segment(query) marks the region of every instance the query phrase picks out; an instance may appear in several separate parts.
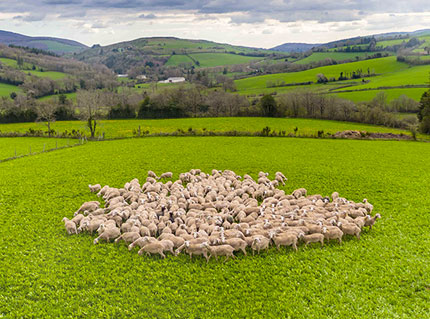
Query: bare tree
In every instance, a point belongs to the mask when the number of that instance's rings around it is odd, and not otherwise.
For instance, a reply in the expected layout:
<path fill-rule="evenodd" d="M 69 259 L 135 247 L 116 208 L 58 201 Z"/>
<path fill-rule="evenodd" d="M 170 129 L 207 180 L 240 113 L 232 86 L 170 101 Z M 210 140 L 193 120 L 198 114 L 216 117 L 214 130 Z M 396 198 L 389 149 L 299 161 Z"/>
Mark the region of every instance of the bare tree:
<path fill-rule="evenodd" d="M 79 109 L 79 117 L 82 121 L 86 121 L 87 126 L 90 130 L 91 134 L 91 138 L 94 138 L 98 122 L 102 118 L 103 104 L 104 106 L 103 99 L 104 99 L 103 92 L 99 90 L 88 90 L 90 91 L 83 90 L 79 90 L 76 97 L 77 105 Z"/>
<path fill-rule="evenodd" d="M 43 122 L 44 122 L 47 127 L 48 131 L 48 136 L 51 137 L 51 125 L 56 119 L 55 112 L 57 107 L 56 104 L 50 101 L 45 101 L 47 102 L 39 102 L 36 106 L 35 110 L 36 110 L 37 117 L 36 121 Z"/>

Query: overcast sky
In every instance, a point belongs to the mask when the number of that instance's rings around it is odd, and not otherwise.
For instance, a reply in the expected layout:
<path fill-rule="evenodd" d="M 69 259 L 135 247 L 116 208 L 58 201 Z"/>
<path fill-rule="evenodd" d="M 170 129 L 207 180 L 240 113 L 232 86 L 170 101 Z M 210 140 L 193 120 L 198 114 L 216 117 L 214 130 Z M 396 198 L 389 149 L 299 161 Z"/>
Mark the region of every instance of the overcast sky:
<path fill-rule="evenodd" d="M 354 36 L 396 31 L 411 31 L 430 27 L 430 0 L 347 0 L 343 1 L 327 0 L 28 0 L 11 1 L 2 0 L 0 4 L 0 29 L 35 36 L 51 36 L 72 39 L 88 45 L 97 44 L 107 45 L 112 43 L 150 36 L 173 36 L 191 39 L 203 39 L 239 45 L 268 48 L 287 42 L 321 43 Z"/>

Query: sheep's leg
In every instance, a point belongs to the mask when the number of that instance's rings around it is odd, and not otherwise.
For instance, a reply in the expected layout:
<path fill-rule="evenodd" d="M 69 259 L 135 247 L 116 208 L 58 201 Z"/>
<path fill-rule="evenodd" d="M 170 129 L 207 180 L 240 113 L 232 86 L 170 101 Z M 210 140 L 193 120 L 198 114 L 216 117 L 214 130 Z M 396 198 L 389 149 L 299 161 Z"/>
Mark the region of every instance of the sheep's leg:
<path fill-rule="evenodd" d="M 227 255 L 225 260 L 224 263 L 229 259 L 229 255 Z"/>
<path fill-rule="evenodd" d="M 342 239 L 341 238 L 337 239 L 339 240 L 339 244 L 342 244 Z"/>
<path fill-rule="evenodd" d="M 357 234 L 357 239 L 360 240 L 360 233 Z"/>
<path fill-rule="evenodd" d="M 241 249 L 245 256 L 247 255 L 246 250 L 246 248 L 241 248 Z"/>
<path fill-rule="evenodd" d="M 166 257 L 165 255 L 161 250 L 160 254 L 163 259 Z"/>
<path fill-rule="evenodd" d="M 279 252 L 280 249 L 280 245 L 277 245 L 277 249 Z"/>
<path fill-rule="evenodd" d="M 292 243 L 294 244 L 292 246 L 295 251 L 299 250 L 297 248 L 297 247 L 296 243 Z"/>

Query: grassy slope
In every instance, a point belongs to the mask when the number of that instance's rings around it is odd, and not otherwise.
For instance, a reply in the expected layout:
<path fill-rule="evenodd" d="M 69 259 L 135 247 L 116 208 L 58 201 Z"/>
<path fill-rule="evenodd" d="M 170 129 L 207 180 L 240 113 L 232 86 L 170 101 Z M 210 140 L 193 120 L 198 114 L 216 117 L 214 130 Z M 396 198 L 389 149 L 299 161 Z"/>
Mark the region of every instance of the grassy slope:
<path fill-rule="evenodd" d="M 31 153 L 42 152 L 44 149 L 47 150 L 67 145 L 72 145 L 78 143 L 78 141 L 73 139 L 36 138 L 35 138 L 0 138 L 0 160 L 7 158 L 14 157 L 15 155 L 15 150 L 17 156 L 25 155 L 29 154 L 31 149 Z"/>
<path fill-rule="evenodd" d="M 300 72 L 275 74 L 253 77 L 235 81 L 238 90 L 240 91 L 253 90 L 266 87 L 267 81 L 275 82 L 278 80 L 285 81 L 285 83 L 297 83 L 317 80 L 316 75 L 323 72 L 327 78 L 334 77 L 339 77 L 340 72 L 352 72 L 361 69 L 365 72 L 369 69 L 377 74 L 381 74 L 390 72 L 394 72 L 408 68 L 406 64 L 397 62 L 395 57 L 387 57 L 385 58 L 375 59 L 350 63 L 344 64 L 327 66 L 308 70 Z"/>
<path fill-rule="evenodd" d="M 430 279 L 430 240 L 427 213 L 430 209 L 427 187 L 430 181 L 430 143 L 248 138 L 153 138 L 149 139 L 93 143 L 78 147 L 21 159 L 0 164 L 0 270 L 0 314 L 5 317 L 102 317 L 215 318 L 225 317 L 298 318 L 392 318 L 396 317 L 428 318 Z M 305 249 L 301 246 L 298 252 L 271 250 L 255 257 L 238 254 L 237 260 L 224 263 L 212 261 L 208 264 L 201 258 L 190 259 L 183 255 L 162 260 L 157 257 L 139 257 L 135 251 L 129 253 L 125 245 L 103 244 L 94 247 L 90 235 L 67 236 L 61 219 L 65 216 L 71 217 L 83 201 L 99 199 L 88 191 L 88 183 L 98 183 L 119 187 L 136 176 L 142 181 L 149 169 L 159 172 L 172 171 L 176 174 L 197 167 L 209 172 L 213 168 L 234 170 L 239 174 L 250 173 L 255 177 L 259 170 L 274 172 L 280 170 L 288 176 L 287 193 L 298 187 L 306 187 L 310 193 L 330 194 L 335 190 L 349 199 L 358 201 L 366 197 L 384 217 L 371 232 L 365 231 L 360 241 L 349 239 L 340 246 L 334 242 L 321 249 L 314 245 Z"/>
<path fill-rule="evenodd" d="M 209 131 L 249 131 L 253 132 L 260 131 L 267 126 L 277 131 L 284 130 L 288 133 L 293 133 L 296 126 L 299 129 L 298 134 L 316 134 L 320 129 L 327 133 L 334 133 L 345 130 L 359 130 L 371 132 L 393 132 L 410 134 L 406 131 L 379 126 L 356 123 L 310 119 L 278 118 L 252 118 L 198 118 L 155 120 L 103 120 L 98 123 L 98 133 L 105 132 L 105 138 L 120 137 L 129 137 L 133 136 L 132 131 L 141 126 L 142 131 L 148 130 L 152 133 L 167 132 L 174 132 L 180 129 L 187 131 L 190 127 L 200 131 L 204 128 Z M 29 128 L 45 130 L 45 126 L 41 123 L 19 123 L 17 124 L 0 124 L 0 131 L 7 132 L 26 132 Z M 52 128 L 58 132 L 69 131 L 73 129 L 83 131 L 87 130 L 84 122 L 74 121 L 59 121 L 52 124 Z"/>
<path fill-rule="evenodd" d="M 225 65 L 229 65 L 247 63 L 251 61 L 259 60 L 259 58 L 223 53 L 198 53 L 189 55 L 192 57 L 200 63 L 200 67 L 212 67 Z"/>
<path fill-rule="evenodd" d="M 297 61 L 294 63 L 301 64 L 307 64 L 313 62 L 321 61 L 326 59 L 328 58 L 332 59 L 336 61 L 355 60 L 357 56 L 360 58 L 362 58 L 368 55 L 369 55 L 369 53 L 363 52 L 359 52 L 353 53 L 355 52 L 316 52 L 311 55 L 303 59 Z"/>
<path fill-rule="evenodd" d="M 0 83 L 0 97 L 3 96 L 11 96 L 9 95 L 13 92 L 17 93 L 22 92 L 21 88 L 20 88 L 17 86 L 12 85 L 8 84 Z"/>
<path fill-rule="evenodd" d="M 355 102 L 364 102 L 372 100 L 379 92 L 385 92 L 387 97 L 387 101 L 389 102 L 397 98 L 402 95 L 405 95 L 417 101 L 419 101 L 423 93 L 429 89 L 421 88 L 410 88 L 406 89 L 397 89 L 377 90 L 361 91 L 351 92 L 347 92 L 337 91 L 333 94 L 341 98 L 348 99 Z"/>
<path fill-rule="evenodd" d="M 192 63 L 190 64 L 194 65 L 194 63 L 188 56 L 184 55 L 179 55 L 175 54 L 177 55 L 172 55 L 166 63 L 165 65 L 168 66 L 176 66 L 182 63 Z"/>

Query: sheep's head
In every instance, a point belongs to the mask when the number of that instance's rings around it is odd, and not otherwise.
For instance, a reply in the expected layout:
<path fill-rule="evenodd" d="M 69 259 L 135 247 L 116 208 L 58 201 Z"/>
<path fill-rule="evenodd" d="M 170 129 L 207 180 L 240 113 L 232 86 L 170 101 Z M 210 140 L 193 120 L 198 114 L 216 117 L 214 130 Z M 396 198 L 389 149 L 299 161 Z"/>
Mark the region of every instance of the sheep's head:
<path fill-rule="evenodd" d="M 381 217 L 381 216 L 378 212 L 375 216 L 376 219 L 380 219 Z"/>
<path fill-rule="evenodd" d="M 184 243 L 185 247 L 189 247 L 190 246 L 190 242 L 189 241 L 185 241 Z"/>
<path fill-rule="evenodd" d="M 66 222 L 70 220 L 66 217 L 65 217 L 61 220 L 64 222 Z"/>
<path fill-rule="evenodd" d="M 322 232 L 323 234 L 327 233 L 327 228 L 325 227 L 323 227 Z"/>
<path fill-rule="evenodd" d="M 304 237 L 305 235 L 305 233 L 304 232 L 300 232 L 298 235 L 298 239 L 300 239 Z"/>

